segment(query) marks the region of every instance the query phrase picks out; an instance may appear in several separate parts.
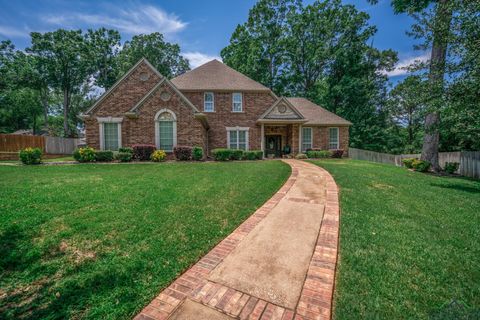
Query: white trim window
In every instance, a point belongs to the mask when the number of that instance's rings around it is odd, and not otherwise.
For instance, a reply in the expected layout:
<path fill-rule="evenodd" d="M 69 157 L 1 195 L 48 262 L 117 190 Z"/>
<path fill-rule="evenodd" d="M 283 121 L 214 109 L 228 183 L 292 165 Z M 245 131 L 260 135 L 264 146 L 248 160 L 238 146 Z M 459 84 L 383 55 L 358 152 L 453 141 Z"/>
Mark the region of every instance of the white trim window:
<path fill-rule="evenodd" d="M 123 120 L 123 118 L 106 117 L 102 118 L 96 118 L 99 123 L 100 143 L 100 150 L 106 150 L 117 151 L 122 146 L 122 142 L 121 123 Z"/>
<path fill-rule="evenodd" d="M 249 128 L 233 127 L 231 128 L 227 128 L 227 144 L 229 149 L 235 149 L 248 150 L 249 146 L 248 144 L 249 138 Z"/>
<path fill-rule="evenodd" d="M 334 150 L 339 149 L 339 128 L 337 127 L 331 127 L 333 128 L 329 128 L 329 149 L 330 149 Z"/>
<path fill-rule="evenodd" d="M 243 112 L 243 98 L 242 93 L 236 92 L 232 94 L 232 112 Z"/>
<path fill-rule="evenodd" d="M 204 95 L 204 112 L 213 112 L 215 111 L 214 100 L 214 93 L 212 92 L 205 92 Z"/>
<path fill-rule="evenodd" d="M 171 110 L 163 109 L 156 113 L 155 120 L 155 136 L 156 148 L 168 152 L 172 152 L 177 143 L 177 122 L 175 114 Z"/>
<path fill-rule="evenodd" d="M 307 150 L 312 148 L 313 143 L 313 139 L 312 128 L 310 127 L 302 127 L 302 152 L 304 152 Z"/>

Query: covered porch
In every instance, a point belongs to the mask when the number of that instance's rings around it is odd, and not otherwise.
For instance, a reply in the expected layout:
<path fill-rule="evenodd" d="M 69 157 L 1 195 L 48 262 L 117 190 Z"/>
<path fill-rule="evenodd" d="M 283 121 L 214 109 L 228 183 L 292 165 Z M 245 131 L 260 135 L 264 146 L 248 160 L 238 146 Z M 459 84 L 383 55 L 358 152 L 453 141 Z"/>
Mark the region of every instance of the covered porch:
<path fill-rule="evenodd" d="M 300 152 L 301 139 L 300 130 L 301 123 L 261 123 L 261 148 L 266 158 L 276 158 L 285 156 L 291 154 L 295 154 Z"/>

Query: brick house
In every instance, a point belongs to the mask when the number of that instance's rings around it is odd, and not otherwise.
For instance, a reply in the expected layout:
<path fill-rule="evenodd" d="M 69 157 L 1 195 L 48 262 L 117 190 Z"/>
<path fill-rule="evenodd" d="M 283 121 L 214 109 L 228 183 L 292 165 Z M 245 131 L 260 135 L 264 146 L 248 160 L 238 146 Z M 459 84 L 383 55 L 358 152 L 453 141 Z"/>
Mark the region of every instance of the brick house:
<path fill-rule="evenodd" d="M 171 80 L 163 77 L 146 59 L 142 59 L 120 79 L 87 111 L 82 116 L 85 124 L 87 144 L 93 148 L 105 150 L 116 150 L 121 146 L 130 146 L 136 144 L 152 144 L 170 153 L 175 145 L 201 146 L 208 155 L 213 148 L 237 148 L 249 150 L 263 150 L 265 154 L 279 156 L 286 152 L 299 153 L 311 148 L 326 149 L 348 149 L 350 122 L 326 110 L 304 98 L 292 98 L 278 97 L 268 88 L 216 60 L 211 61 Z"/>

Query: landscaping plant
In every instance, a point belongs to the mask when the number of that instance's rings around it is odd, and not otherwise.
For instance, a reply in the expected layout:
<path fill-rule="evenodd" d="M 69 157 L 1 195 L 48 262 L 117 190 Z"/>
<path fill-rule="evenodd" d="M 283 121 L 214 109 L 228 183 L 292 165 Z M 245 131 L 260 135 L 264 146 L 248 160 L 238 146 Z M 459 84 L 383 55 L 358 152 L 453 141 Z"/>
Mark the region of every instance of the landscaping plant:
<path fill-rule="evenodd" d="M 82 147 L 84 148 L 79 148 L 74 151 L 73 156 L 76 161 L 81 162 L 91 162 L 95 161 L 95 151 L 93 148 L 89 147 Z"/>
<path fill-rule="evenodd" d="M 239 149 L 231 149 L 230 159 L 233 160 L 241 160 L 243 159 L 244 151 Z"/>
<path fill-rule="evenodd" d="M 120 147 L 118 151 L 120 153 L 128 153 L 133 154 L 133 149 L 130 147 Z"/>
<path fill-rule="evenodd" d="M 193 160 L 199 161 L 203 159 L 203 150 L 202 148 L 198 146 L 194 146 L 192 150 L 192 156 Z"/>
<path fill-rule="evenodd" d="M 174 154 L 176 159 L 182 161 L 187 161 L 192 159 L 192 147 L 188 146 L 175 146 L 173 152 Z"/>
<path fill-rule="evenodd" d="M 409 169 L 413 169 L 413 161 L 418 160 L 415 158 L 404 158 L 406 159 L 402 159 L 402 162 L 405 167 Z"/>
<path fill-rule="evenodd" d="M 134 153 L 128 152 L 119 152 L 115 155 L 115 159 L 121 162 L 130 162 L 132 160 L 133 154 Z"/>
<path fill-rule="evenodd" d="M 342 158 L 344 151 L 343 149 L 335 149 L 337 150 L 332 150 L 331 153 L 331 157 L 334 158 Z"/>
<path fill-rule="evenodd" d="M 95 160 L 98 162 L 110 162 L 114 160 L 114 155 L 112 151 L 108 150 L 96 150 L 95 153 Z"/>
<path fill-rule="evenodd" d="M 459 167 L 459 163 L 457 162 L 446 162 L 445 165 L 444 171 L 450 174 L 451 174 L 455 173 L 458 169 Z"/>
<path fill-rule="evenodd" d="M 23 164 L 30 165 L 36 164 L 40 164 L 41 163 L 42 153 L 41 149 L 37 148 L 29 148 L 31 147 L 23 149 L 19 153 L 19 157 Z"/>
<path fill-rule="evenodd" d="M 230 160 L 231 156 L 231 149 L 222 148 L 212 149 L 212 154 L 215 160 L 218 161 L 226 161 Z"/>
<path fill-rule="evenodd" d="M 132 146 L 133 151 L 133 155 L 136 160 L 145 161 L 150 160 L 152 154 L 155 150 L 157 148 L 153 145 L 149 144 L 136 144 Z"/>
<path fill-rule="evenodd" d="M 422 172 L 426 172 L 430 169 L 431 165 L 431 162 L 422 160 L 416 159 L 412 162 L 412 166 L 415 171 Z"/>
<path fill-rule="evenodd" d="M 303 159 L 307 159 L 307 155 L 303 153 L 299 153 L 295 155 L 295 159 L 300 159 L 298 160 Z"/>
<path fill-rule="evenodd" d="M 152 161 L 157 162 L 165 161 L 166 157 L 167 156 L 165 151 L 163 150 L 157 150 L 152 153 L 151 158 Z"/>

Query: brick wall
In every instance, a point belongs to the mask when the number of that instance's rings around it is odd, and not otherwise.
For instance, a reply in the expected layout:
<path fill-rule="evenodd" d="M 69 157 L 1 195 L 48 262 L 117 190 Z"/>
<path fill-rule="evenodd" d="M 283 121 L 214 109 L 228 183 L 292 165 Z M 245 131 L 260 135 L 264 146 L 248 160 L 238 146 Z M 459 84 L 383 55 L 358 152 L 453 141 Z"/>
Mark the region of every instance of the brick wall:
<path fill-rule="evenodd" d="M 313 140 L 313 148 L 325 150 L 329 148 L 329 126 L 316 126 L 312 128 Z M 339 138 L 340 144 L 339 148 L 345 150 L 345 155 L 348 154 L 349 136 L 349 126 L 344 126 L 339 128 Z"/>

